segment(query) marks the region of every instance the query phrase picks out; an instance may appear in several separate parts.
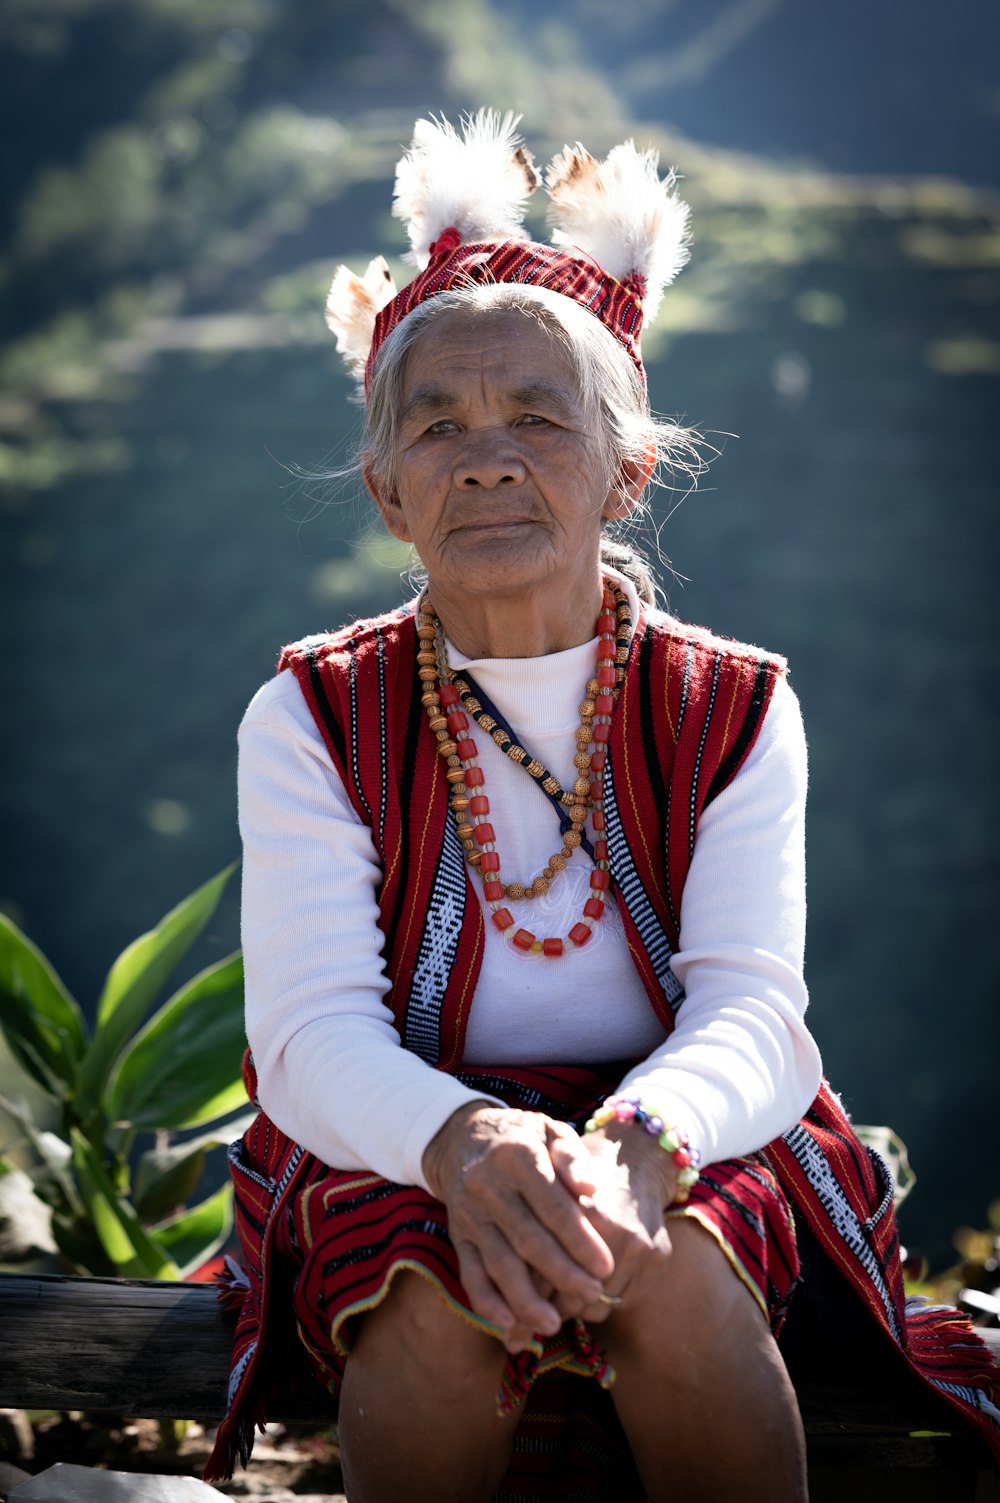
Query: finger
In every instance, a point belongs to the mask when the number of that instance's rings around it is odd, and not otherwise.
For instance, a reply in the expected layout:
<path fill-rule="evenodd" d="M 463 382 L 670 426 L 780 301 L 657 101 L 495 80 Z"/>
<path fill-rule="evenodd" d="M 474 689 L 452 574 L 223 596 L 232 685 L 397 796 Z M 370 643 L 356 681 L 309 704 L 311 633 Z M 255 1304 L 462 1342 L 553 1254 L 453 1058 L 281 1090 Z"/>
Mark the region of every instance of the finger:
<path fill-rule="evenodd" d="M 515 1247 L 555 1285 L 562 1287 L 568 1280 L 600 1282 L 609 1277 L 615 1265 L 605 1242 L 582 1210 L 577 1199 L 557 1176 L 545 1142 L 545 1118 L 538 1117 L 529 1134 L 512 1132 L 503 1140 L 494 1144 L 463 1171 L 461 1201 L 449 1204 L 449 1217 L 459 1215 L 475 1226 L 490 1222 L 500 1227 Z"/>
<path fill-rule="evenodd" d="M 574 1195 L 578 1196 L 592 1193 L 597 1185 L 593 1170 L 593 1158 L 583 1146 L 577 1133 L 568 1124 L 547 1120 L 546 1125 L 547 1146 L 552 1163 L 558 1177 Z"/>
<path fill-rule="evenodd" d="M 540 1293 L 532 1277 L 532 1272 L 499 1227 L 487 1227 L 480 1230 L 477 1249 L 485 1272 L 508 1309 L 512 1312 L 514 1325 L 524 1326 L 530 1332 L 553 1336 L 560 1327 L 562 1319 L 555 1305 Z"/>
<path fill-rule="evenodd" d="M 610 1313 L 605 1306 L 601 1305 L 598 1297 L 592 1295 L 587 1298 L 583 1298 L 575 1294 L 556 1291 L 551 1296 L 552 1300 L 564 1321 L 574 1319 L 590 1320 L 594 1311 Z M 599 1313 L 597 1319 L 603 1318 Z"/>
<path fill-rule="evenodd" d="M 497 1221 L 512 1249 L 529 1270 L 536 1289 L 552 1301 L 557 1293 L 565 1296 L 565 1302 L 556 1308 L 575 1310 L 598 1296 L 602 1286 L 601 1281 L 570 1258 L 557 1240 L 522 1201 L 513 1201 L 503 1207 Z"/>
<path fill-rule="evenodd" d="M 602 1324 L 614 1318 L 626 1300 L 625 1295 L 616 1295 L 597 1300 L 587 1305 L 580 1313 L 580 1318 L 590 1325 L 597 1324 Z"/>
<path fill-rule="evenodd" d="M 554 1293 L 553 1286 L 537 1270 L 529 1268 L 529 1274 L 539 1295 L 544 1299 L 551 1300 Z"/>
<path fill-rule="evenodd" d="M 602 1283 L 613 1273 L 614 1259 L 606 1242 L 582 1208 L 576 1195 L 571 1193 L 560 1178 L 551 1183 L 537 1176 L 518 1187 L 532 1219 L 544 1229 L 557 1246 L 559 1255 L 557 1262 L 548 1264 L 529 1259 L 561 1288 L 568 1277 L 579 1280 L 579 1274 L 571 1274 L 570 1264 L 591 1280 Z"/>
<path fill-rule="evenodd" d="M 529 1268 L 528 1272 L 538 1294 L 544 1299 L 555 1305 L 563 1320 L 568 1318 L 563 1309 L 562 1299 L 549 1283 L 535 1270 Z M 516 1353 L 529 1345 L 537 1335 L 525 1327 L 516 1326 L 505 1336 L 505 1345 L 510 1353 Z"/>
<path fill-rule="evenodd" d="M 523 1351 L 532 1347 L 537 1350 L 539 1342 L 539 1336 L 524 1326 L 516 1326 L 503 1337 L 503 1344 L 506 1350 L 511 1356 L 515 1356 Z"/>
<path fill-rule="evenodd" d="M 474 1312 L 498 1328 L 504 1335 L 516 1326 L 518 1319 L 490 1276 L 478 1248 L 472 1242 L 456 1243 L 461 1281 Z"/>
<path fill-rule="evenodd" d="M 470 1242 L 457 1242 L 455 1246 L 459 1261 L 460 1279 L 474 1313 L 498 1328 L 504 1340 L 516 1327 L 517 1321 L 515 1315 L 486 1271 L 481 1255 L 475 1245 Z"/>

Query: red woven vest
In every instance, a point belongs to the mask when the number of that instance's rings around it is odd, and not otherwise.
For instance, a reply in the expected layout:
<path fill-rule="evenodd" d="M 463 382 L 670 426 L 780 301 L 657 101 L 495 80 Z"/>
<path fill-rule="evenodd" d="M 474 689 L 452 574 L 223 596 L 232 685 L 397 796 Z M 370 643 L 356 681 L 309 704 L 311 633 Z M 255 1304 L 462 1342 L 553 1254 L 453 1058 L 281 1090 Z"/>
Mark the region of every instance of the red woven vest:
<path fill-rule="evenodd" d="M 358 816 L 371 829 L 384 873 L 379 900 L 391 1005 L 403 1043 L 439 1068 L 453 1071 L 461 1061 L 467 1020 L 482 961 L 485 926 L 448 810 L 449 785 L 422 707 L 416 667 L 415 617 L 410 609 L 350 626 L 328 638 L 309 640 L 285 649 L 280 666 L 294 672 Z M 784 661 L 669 621 L 639 618 L 613 723 L 605 785 L 610 864 L 629 946 L 655 1010 L 669 1032 L 682 993 L 668 963 L 679 942 L 680 905 L 701 811 L 736 775 L 754 743 Z"/>

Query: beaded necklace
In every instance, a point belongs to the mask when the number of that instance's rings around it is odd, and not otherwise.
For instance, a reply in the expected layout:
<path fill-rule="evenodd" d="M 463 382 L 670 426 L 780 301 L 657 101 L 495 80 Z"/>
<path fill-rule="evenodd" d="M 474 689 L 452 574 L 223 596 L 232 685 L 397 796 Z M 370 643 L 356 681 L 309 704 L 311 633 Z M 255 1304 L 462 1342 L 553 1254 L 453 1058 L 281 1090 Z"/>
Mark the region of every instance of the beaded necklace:
<path fill-rule="evenodd" d="M 604 912 L 610 877 L 603 798 L 603 784 L 612 713 L 622 679 L 631 633 L 631 617 L 627 598 L 621 588 L 605 582 L 596 629 L 598 640 L 595 676 L 589 680 L 582 705 L 574 763 L 579 775 L 568 791 L 489 714 L 448 664 L 443 629 L 426 595 L 418 613 L 418 674 L 423 686 L 422 700 L 451 784 L 450 804 L 468 864 L 480 874 L 495 927 L 518 951 L 556 958 L 564 953 L 567 942 L 577 948 L 586 944 Z M 567 809 L 570 825 L 563 838 L 563 845 L 530 885 L 502 881 L 494 828 L 489 821 L 489 801 L 475 743 L 469 731 L 469 715 L 517 765 L 521 766 Z M 589 814 L 595 865 L 590 876 L 591 893 L 579 922 L 570 930 L 567 940 L 557 937 L 538 938 L 529 930 L 519 927 L 505 902 L 542 897 L 581 843 Z"/>

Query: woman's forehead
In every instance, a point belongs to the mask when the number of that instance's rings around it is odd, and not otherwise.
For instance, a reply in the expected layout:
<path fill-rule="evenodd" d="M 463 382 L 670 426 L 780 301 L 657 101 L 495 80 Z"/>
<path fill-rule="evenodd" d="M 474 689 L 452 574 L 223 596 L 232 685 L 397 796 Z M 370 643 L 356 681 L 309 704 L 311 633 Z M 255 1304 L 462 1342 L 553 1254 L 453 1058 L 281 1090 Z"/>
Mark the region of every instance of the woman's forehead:
<path fill-rule="evenodd" d="M 458 388 L 470 380 L 509 390 L 531 387 L 547 388 L 570 399 L 578 397 L 578 381 L 568 352 L 561 340 L 535 316 L 514 310 L 495 310 L 474 313 L 463 310 L 448 310 L 422 331 L 408 351 L 401 392 L 404 405 L 408 405 L 419 388 Z"/>

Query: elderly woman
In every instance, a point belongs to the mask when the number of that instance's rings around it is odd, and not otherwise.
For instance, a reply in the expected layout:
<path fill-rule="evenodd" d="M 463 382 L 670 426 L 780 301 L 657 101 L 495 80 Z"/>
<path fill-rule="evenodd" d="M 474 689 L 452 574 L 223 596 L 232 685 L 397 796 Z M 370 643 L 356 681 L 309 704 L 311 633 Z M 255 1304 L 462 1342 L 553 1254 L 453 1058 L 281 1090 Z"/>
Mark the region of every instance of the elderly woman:
<path fill-rule="evenodd" d="M 420 274 L 398 294 L 378 260 L 363 280 L 338 272 L 327 315 L 366 387 L 365 480 L 389 532 L 415 546 L 427 585 L 410 607 L 286 649 L 280 674 L 253 700 L 240 733 L 249 1089 L 262 1111 L 232 1158 L 246 1271 L 230 1291 L 240 1310 L 230 1401 L 212 1475 L 241 1458 L 280 1376 L 281 1334 L 294 1318 L 314 1370 L 337 1396 L 344 1477 L 351 1503 L 506 1497 L 792 1500 L 806 1497 L 803 1432 L 776 1334 L 801 1322 L 816 1286 L 843 1302 L 835 1318 L 869 1329 L 987 1425 L 988 1394 L 945 1349 L 931 1315 L 906 1325 L 887 1171 L 860 1144 L 827 1086 L 802 1014 L 804 736 L 781 659 L 691 629 L 659 611 L 635 559 L 602 543 L 605 527 L 635 510 L 658 465 L 683 463 L 687 435 L 650 417 L 638 344 L 640 325 L 686 257 L 686 211 L 648 153 L 621 146 L 599 165 L 580 148 L 557 157 L 548 177 L 558 248 L 525 241 L 518 209 L 538 178 L 509 120 L 481 113 L 463 131 L 422 122 L 398 175 L 396 209 L 408 221 Z"/>

